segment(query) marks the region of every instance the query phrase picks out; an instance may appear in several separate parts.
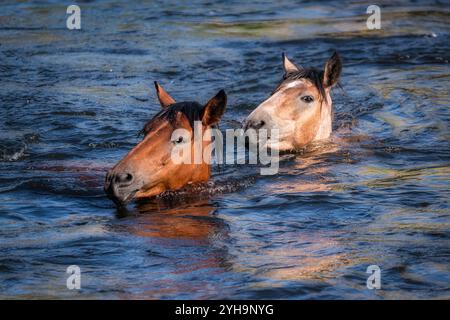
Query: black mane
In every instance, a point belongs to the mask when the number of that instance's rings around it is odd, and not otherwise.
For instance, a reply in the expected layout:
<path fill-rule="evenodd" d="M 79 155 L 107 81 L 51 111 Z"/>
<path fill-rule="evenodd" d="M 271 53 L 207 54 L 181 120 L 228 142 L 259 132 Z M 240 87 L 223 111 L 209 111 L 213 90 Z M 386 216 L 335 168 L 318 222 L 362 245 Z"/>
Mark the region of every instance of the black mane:
<path fill-rule="evenodd" d="M 166 107 L 159 112 L 149 121 L 145 125 L 141 132 L 145 135 L 151 131 L 152 124 L 156 119 L 162 120 L 166 120 L 173 125 L 175 124 L 176 118 L 177 113 L 180 112 L 184 114 L 188 120 L 192 128 L 194 128 L 194 121 L 201 121 L 201 111 L 203 106 L 196 102 L 192 101 L 183 102 L 175 103 Z"/>
<path fill-rule="evenodd" d="M 272 93 L 272 95 L 280 89 L 282 85 L 291 81 L 302 79 L 306 79 L 312 82 L 314 86 L 318 89 L 319 93 L 321 99 L 327 101 L 325 89 L 323 83 L 324 72 L 320 70 L 314 68 L 310 68 L 304 69 L 303 68 L 298 71 L 290 72 L 284 75 L 283 78 L 277 87 Z"/>

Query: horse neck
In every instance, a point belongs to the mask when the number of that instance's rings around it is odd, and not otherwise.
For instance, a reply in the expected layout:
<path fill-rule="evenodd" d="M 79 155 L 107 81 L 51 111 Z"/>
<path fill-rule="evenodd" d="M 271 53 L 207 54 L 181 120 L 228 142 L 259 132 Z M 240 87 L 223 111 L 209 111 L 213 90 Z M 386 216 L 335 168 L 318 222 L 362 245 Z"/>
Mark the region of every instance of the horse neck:
<path fill-rule="evenodd" d="M 206 153 L 206 155 L 204 151 L 208 144 L 213 142 L 210 141 L 210 137 L 206 137 L 209 139 L 207 141 L 203 140 L 202 143 L 202 147 L 200 151 L 202 160 L 201 164 L 197 164 L 198 167 L 196 169 L 191 178 L 192 182 L 201 182 L 208 181 L 210 177 L 211 168 L 210 167 L 211 159 L 212 155 L 208 153 Z M 197 150 L 193 151 L 196 152 Z"/>
<path fill-rule="evenodd" d="M 331 102 L 329 103 L 325 103 L 325 101 L 322 105 L 321 109 L 320 120 L 318 128 L 314 141 L 326 139 L 331 135 L 332 129 L 332 106 Z"/>

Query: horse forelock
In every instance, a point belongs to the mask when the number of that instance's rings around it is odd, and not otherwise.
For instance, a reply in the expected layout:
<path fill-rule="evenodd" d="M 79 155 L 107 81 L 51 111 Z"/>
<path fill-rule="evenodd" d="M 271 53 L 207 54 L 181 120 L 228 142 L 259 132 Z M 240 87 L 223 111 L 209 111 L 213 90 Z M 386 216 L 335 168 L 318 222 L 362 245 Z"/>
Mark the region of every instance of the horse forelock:
<path fill-rule="evenodd" d="M 327 103 L 327 97 L 323 83 L 324 72 L 320 70 L 313 68 L 302 69 L 304 68 L 300 69 L 300 70 L 284 74 L 283 78 L 278 85 L 271 95 L 272 95 L 279 91 L 283 87 L 289 83 L 298 80 L 305 79 L 310 81 L 317 89 L 321 100 L 325 100 Z"/>
<path fill-rule="evenodd" d="M 202 105 L 196 102 L 192 101 L 184 102 L 175 103 L 165 108 L 158 113 L 150 120 L 145 124 L 144 128 L 141 132 L 145 135 L 152 131 L 154 122 L 155 123 L 159 121 L 157 120 L 168 121 L 171 125 L 175 125 L 176 121 L 177 115 L 180 112 L 185 115 L 190 124 L 191 128 L 194 128 L 194 122 L 201 120 L 201 113 Z"/>

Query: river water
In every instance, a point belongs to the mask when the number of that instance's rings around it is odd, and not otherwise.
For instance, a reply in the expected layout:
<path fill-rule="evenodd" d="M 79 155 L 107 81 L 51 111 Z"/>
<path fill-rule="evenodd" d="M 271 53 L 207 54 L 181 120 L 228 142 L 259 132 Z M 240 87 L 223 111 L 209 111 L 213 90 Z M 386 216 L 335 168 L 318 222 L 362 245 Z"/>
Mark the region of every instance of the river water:
<path fill-rule="evenodd" d="M 449 183 L 450 174 L 449 91 L 450 80 L 449 7 L 440 1 L 377 1 L 381 8 L 381 30 L 367 30 L 367 2 L 258 1 L 253 3 L 214 1 L 132 1 L 77 1 L 81 9 L 82 30 L 66 29 L 66 7 L 55 1 L 2 1 L 0 18 L 0 298 L 32 298 L 193 299 L 216 298 L 257 299 L 342 299 L 450 298 L 450 240 Z M 191 100 L 205 102 L 223 87 L 230 98 L 220 129 L 239 128 L 243 119 L 274 89 L 281 76 L 281 52 L 286 52 L 298 65 L 322 67 L 335 49 L 343 59 L 342 87 L 332 91 L 335 111 L 333 137 L 326 143 L 312 146 L 295 155 L 284 155 L 277 176 L 260 176 L 251 166 L 215 166 L 209 194 L 130 204 L 126 210 L 118 210 L 102 191 L 105 172 L 141 139 L 136 133 L 159 109 L 152 83 L 157 79 L 178 101 Z M 381 270 L 381 290 L 368 290 L 366 267 L 377 264 Z M 81 267 L 81 290 L 67 290 L 68 265 Z"/>

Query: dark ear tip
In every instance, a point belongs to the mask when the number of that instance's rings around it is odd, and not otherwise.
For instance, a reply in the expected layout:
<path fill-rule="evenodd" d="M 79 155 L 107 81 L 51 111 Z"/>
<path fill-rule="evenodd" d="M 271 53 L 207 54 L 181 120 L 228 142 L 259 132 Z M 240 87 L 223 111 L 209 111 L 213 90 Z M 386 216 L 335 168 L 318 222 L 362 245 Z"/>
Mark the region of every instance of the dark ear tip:
<path fill-rule="evenodd" d="M 221 99 L 226 99 L 227 97 L 226 93 L 224 89 L 221 89 L 217 94 L 216 96 Z"/>
<path fill-rule="evenodd" d="M 157 91 L 159 90 L 159 85 L 157 81 L 154 81 L 154 85 Z"/>
<path fill-rule="evenodd" d="M 341 61 L 340 55 L 339 55 L 337 51 L 334 51 L 332 56 L 331 57 L 332 59 Z"/>

